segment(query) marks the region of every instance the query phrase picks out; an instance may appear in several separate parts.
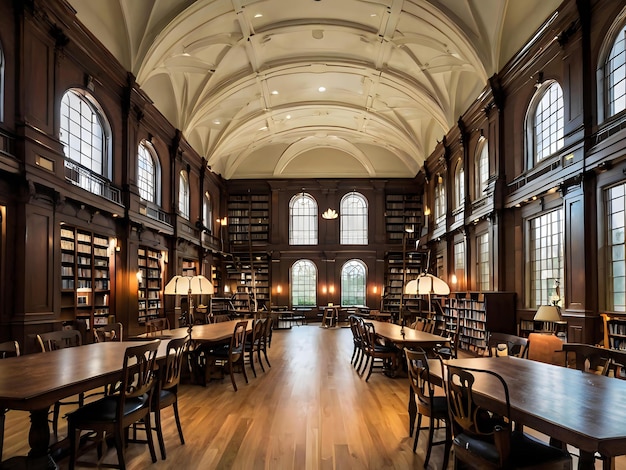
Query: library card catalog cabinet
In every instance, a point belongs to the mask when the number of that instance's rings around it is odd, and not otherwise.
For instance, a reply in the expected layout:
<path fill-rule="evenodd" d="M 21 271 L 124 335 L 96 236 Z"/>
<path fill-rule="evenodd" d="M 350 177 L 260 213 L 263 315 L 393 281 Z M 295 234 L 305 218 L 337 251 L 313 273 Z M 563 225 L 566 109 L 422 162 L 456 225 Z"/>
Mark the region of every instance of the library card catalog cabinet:
<path fill-rule="evenodd" d="M 446 325 L 455 324 L 460 328 L 460 347 L 477 353 L 484 351 L 487 345 L 488 333 L 493 332 L 515 334 L 516 330 L 515 313 L 515 292 L 456 292 L 443 299 L 444 320 Z"/>

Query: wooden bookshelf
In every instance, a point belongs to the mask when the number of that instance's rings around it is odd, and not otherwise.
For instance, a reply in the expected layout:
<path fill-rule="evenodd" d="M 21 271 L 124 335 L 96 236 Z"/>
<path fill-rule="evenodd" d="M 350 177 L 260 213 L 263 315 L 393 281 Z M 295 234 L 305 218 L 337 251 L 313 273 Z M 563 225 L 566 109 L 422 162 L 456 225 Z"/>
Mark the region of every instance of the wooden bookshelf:
<path fill-rule="evenodd" d="M 163 256 L 160 251 L 151 249 L 146 247 L 139 247 L 138 252 L 138 265 L 140 276 L 138 284 L 138 321 L 140 324 L 145 323 L 146 320 L 161 317 L 163 312 L 163 282 L 162 278 L 163 274 Z"/>
<path fill-rule="evenodd" d="M 269 240 L 269 228 L 270 224 L 269 211 L 269 194 L 253 194 L 235 195 L 229 195 L 228 206 L 228 226 L 229 240 L 232 245 L 257 244 L 266 244 Z"/>
<path fill-rule="evenodd" d="M 111 254 L 108 237 L 92 232 L 63 225 L 60 230 L 61 264 L 61 318 L 65 320 L 85 320 L 88 329 L 94 326 L 106 324 L 113 321 L 110 311 L 110 288 Z"/>
<path fill-rule="evenodd" d="M 477 353 L 483 352 L 487 345 L 488 333 L 495 332 L 515 334 L 516 330 L 515 315 L 515 292 L 454 292 L 447 298 L 443 299 L 443 319 L 446 325 L 457 324 L 460 329 L 460 348 Z"/>
<path fill-rule="evenodd" d="M 399 242 L 401 243 L 407 226 L 413 227 L 417 231 L 422 225 L 422 201 L 420 195 L 412 194 L 387 194 L 385 201 L 385 222 L 387 238 L 389 242 Z M 419 237 L 418 233 L 413 234 Z"/>
<path fill-rule="evenodd" d="M 626 314 L 611 314 L 603 313 L 601 316 L 603 320 L 603 329 L 604 347 L 612 349 L 622 350 L 626 350 Z"/>

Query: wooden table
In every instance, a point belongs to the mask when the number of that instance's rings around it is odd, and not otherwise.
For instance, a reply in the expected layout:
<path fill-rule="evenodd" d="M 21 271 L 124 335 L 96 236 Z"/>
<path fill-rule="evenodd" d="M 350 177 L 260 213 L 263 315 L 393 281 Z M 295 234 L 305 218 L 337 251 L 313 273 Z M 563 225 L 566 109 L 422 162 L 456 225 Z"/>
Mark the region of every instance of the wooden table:
<path fill-rule="evenodd" d="M 581 449 L 578 469 L 593 469 L 595 451 L 608 458 L 626 454 L 626 381 L 516 357 L 488 357 L 450 360 L 445 362 L 458 366 L 488 369 L 501 375 L 509 387 L 511 407 L 511 417 L 514 421 L 534 429 L 555 439 Z M 497 387 L 493 378 L 478 377 L 475 386 L 481 398 L 497 412 L 504 401 L 501 386 Z M 441 380 L 442 374 L 438 361 L 429 361 L 431 374 Z"/>
<path fill-rule="evenodd" d="M 365 320 L 373 324 L 377 335 L 395 344 L 400 347 L 421 347 L 427 349 L 432 348 L 438 345 L 449 345 L 450 341 L 448 338 L 421 331 L 391 323 L 373 320 Z"/>
<path fill-rule="evenodd" d="M 120 379 L 126 347 L 142 344 L 136 341 L 97 343 L 42 353 L 36 353 L 0 360 L 0 412 L 4 413 L 5 409 L 25 410 L 30 412 L 31 424 L 29 435 L 29 443 L 31 447 L 28 458 L 28 468 L 55 468 L 55 464 L 49 456 L 50 434 L 48 424 L 48 410 L 57 400 L 109 384 Z M 165 358 L 166 354 L 167 341 L 161 341 L 156 358 Z"/>
<path fill-rule="evenodd" d="M 218 323 L 194 325 L 192 329 L 190 338 L 196 342 L 219 342 L 229 339 L 232 335 L 236 324 L 241 321 L 247 321 L 246 332 L 252 332 L 253 320 L 249 319 L 247 320 L 232 320 Z M 187 327 L 162 330 L 155 335 L 145 334 L 139 335 L 138 338 L 144 339 L 159 338 L 165 340 L 171 338 L 178 338 L 186 336 L 189 332 Z"/>

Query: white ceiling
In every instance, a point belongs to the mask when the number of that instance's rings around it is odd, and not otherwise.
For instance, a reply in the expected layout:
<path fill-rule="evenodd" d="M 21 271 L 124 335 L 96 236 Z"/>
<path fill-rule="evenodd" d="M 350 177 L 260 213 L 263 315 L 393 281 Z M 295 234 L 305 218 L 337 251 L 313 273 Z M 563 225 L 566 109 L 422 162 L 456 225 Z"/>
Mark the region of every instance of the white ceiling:
<path fill-rule="evenodd" d="M 488 78 L 504 66 L 560 4 L 558 0 L 98 0 L 69 0 L 81 20 L 135 77 L 156 106 L 218 174 L 226 178 L 376 178 L 413 177 L 441 139 L 486 86 Z"/>

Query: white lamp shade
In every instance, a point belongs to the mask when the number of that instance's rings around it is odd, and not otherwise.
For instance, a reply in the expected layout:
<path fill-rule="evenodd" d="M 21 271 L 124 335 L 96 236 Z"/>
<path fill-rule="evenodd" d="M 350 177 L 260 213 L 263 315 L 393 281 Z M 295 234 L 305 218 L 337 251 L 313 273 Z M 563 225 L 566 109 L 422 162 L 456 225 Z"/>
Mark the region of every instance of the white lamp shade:
<path fill-rule="evenodd" d="M 205 277 L 201 275 L 191 276 L 186 276 L 176 275 L 169 281 L 164 290 L 164 294 L 169 295 L 186 295 L 190 294 L 195 295 L 214 294 L 214 288 L 211 282 Z"/>
<path fill-rule="evenodd" d="M 534 317 L 534 321 L 551 322 L 557 322 L 561 321 L 561 317 L 559 309 L 557 306 L 545 305 L 541 305 L 537 311 Z"/>
<path fill-rule="evenodd" d="M 449 285 L 443 280 L 431 274 L 420 274 L 417 278 L 408 282 L 404 288 L 404 293 L 410 295 L 426 295 L 430 294 L 441 295 L 450 295 L 450 290 Z"/>

